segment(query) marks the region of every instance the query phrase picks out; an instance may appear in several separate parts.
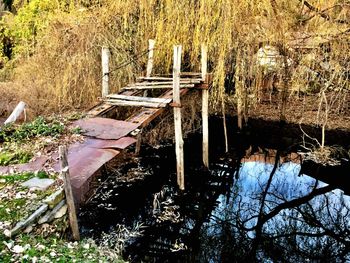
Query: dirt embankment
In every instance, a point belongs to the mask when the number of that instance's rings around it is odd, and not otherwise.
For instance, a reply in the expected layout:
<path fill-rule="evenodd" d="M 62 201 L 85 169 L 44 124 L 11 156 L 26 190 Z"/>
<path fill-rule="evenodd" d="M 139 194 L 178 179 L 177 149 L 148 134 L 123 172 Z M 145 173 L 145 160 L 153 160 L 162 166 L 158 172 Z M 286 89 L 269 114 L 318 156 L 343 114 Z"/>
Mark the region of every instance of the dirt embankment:
<path fill-rule="evenodd" d="M 320 107 L 320 97 L 318 94 L 298 95 L 289 96 L 288 100 L 286 103 L 286 123 L 295 125 L 299 125 L 299 124 L 321 128 L 326 119 L 326 109 L 324 101 Z M 331 92 L 327 94 L 328 105 L 326 126 L 326 130 L 341 130 L 350 131 L 350 96 L 349 92 L 339 93 L 335 92 Z M 276 92 L 270 99 L 267 97 L 260 102 L 249 107 L 248 119 L 261 119 L 266 121 L 279 122 L 281 114 L 281 94 Z M 232 103 L 229 103 L 227 112 L 226 113 L 232 116 L 236 116 L 237 112 L 236 106 Z"/>

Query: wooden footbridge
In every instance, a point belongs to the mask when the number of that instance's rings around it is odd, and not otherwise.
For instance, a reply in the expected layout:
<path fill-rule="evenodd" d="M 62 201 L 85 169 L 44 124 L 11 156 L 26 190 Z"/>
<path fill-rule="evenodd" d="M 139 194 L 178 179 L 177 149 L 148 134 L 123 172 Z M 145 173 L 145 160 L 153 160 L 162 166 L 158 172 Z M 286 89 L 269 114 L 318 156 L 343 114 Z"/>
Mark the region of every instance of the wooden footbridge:
<path fill-rule="evenodd" d="M 126 86 L 117 93 L 109 94 L 109 68 L 108 63 L 110 54 L 107 48 L 102 48 L 102 65 L 103 73 L 101 102 L 87 112 L 87 118 L 81 119 L 72 124 L 82 129 L 85 139 L 83 143 L 79 143 L 69 146 L 68 157 L 71 184 L 76 203 L 83 202 L 89 189 L 91 179 L 105 163 L 114 158 L 124 149 L 135 143 L 137 152 L 139 151 L 142 135 L 142 128 L 146 127 L 150 122 L 163 113 L 166 108 L 173 107 L 177 166 L 177 181 L 180 189 L 185 190 L 184 171 L 183 140 L 181 118 L 181 98 L 191 90 L 196 89 L 202 92 L 203 141 L 203 163 L 208 168 L 208 87 L 207 60 L 207 49 L 203 44 L 201 52 L 201 71 L 197 73 L 192 72 L 186 73 L 181 73 L 181 46 L 174 46 L 174 62 L 172 75 L 152 75 L 154 48 L 155 41 L 149 40 L 147 71 L 145 76 L 137 78 L 136 82 Z M 119 107 L 138 107 L 131 115 L 121 120 L 111 118 Z M 161 94 L 156 97 L 149 97 L 150 90 L 157 90 L 156 94 Z"/>
<path fill-rule="evenodd" d="M 203 44 L 201 51 L 201 68 L 200 72 L 181 73 L 181 60 L 182 46 L 174 46 L 174 52 L 173 71 L 172 75 L 152 75 L 154 49 L 155 41 L 149 40 L 147 71 L 146 75 L 137 79 L 134 83 L 128 85 L 115 94 L 109 94 L 109 58 L 110 54 L 107 47 L 102 49 L 102 67 L 103 71 L 102 84 L 102 97 L 100 103 L 88 111 L 87 117 L 76 121 L 71 125 L 81 127 L 84 139 L 68 146 L 59 146 L 59 152 L 50 156 L 41 156 L 31 163 L 9 167 L 0 167 L 0 173 L 8 173 L 10 168 L 17 171 L 39 170 L 45 167 L 60 172 L 64 181 L 64 185 L 69 214 L 69 220 L 73 233 L 74 239 L 79 239 L 79 231 L 75 209 L 89 197 L 92 179 L 98 176 L 104 164 L 117 157 L 123 150 L 136 143 L 136 152 L 139 152 L 142 136 L 142 128 L 146 127 L 149 123 L 164 112 L 166 108 L 173 107 L 174 117 L 175 140 L 177 171 L 177 182 L 181 190 L 185 189 L 183 144 L 181 110 L 181 98 L 191 90 L 196 89 L 202 93 L 203 143 L 203 162 L 205 166 L 209 167 L 208 152 L 208 96 L 209 78 L 207 72 L 207 48 Z M 121 107 L 134 107 L 133 113 L 121 120 L 113 118 L 114 113 Z M 156 97 L 149 97 L 150 90 L 158 90 L 152 94 L 161 94 Z M 16 117 L 20 111 L 14 110 Z"/>

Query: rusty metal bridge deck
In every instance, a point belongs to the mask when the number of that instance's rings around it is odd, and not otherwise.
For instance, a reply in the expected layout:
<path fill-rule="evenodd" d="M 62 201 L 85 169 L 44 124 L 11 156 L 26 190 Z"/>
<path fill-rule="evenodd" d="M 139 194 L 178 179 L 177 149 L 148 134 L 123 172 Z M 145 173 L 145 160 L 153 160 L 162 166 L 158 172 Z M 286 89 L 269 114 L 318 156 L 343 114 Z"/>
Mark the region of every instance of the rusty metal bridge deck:
<path fill-rule="evenodd" d="M 137 142 L 135 130 L 145 127 L 168 107 L 171 106 L 173 93 L 172 88 L 172 78 L 161 76 L 156 77 L 144 77 L 138 78 L 136 83 L 128 85 L 118 93 L 108 95 L 97 105 L 88 111 L 87 118 L 78 120 L 72 124 L 78 126 L 82 129 L 85 139 L 83 143 L 76 143 L 69 146 L 68 155 L 68 161 L 70 165 L 70 170 L 71 182 L 76 202 L 81 203 L 87 198 L 86 195 L 89 189 L 89 185 L 94 174 L 106 163 L 118 155 L 124 149 Z M 185 78 L 180 78 L 180 95 L 182 96 L 188 93 L 190 89 L 201 89 L 205 84 L 200 77 L 200 73 L 193 73 Z M 112 112 L 118 110 L 118 106 L 138 107 L 138 110 L 123 120 L 118 120 L 106 117 Z M 156 98 L 145 97 L 141 95 L 146 90 L 157 89 L 162 91 L 160 96 Z M 59 170 L 58 164 L 54 169 Z"/>

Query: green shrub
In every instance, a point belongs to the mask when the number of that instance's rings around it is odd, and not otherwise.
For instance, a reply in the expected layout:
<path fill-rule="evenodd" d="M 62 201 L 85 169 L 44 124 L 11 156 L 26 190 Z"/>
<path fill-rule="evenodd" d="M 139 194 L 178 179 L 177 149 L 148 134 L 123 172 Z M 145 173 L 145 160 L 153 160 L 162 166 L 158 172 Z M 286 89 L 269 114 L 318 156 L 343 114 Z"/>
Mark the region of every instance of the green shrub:
<path fill-rule="evenodd" d="M 20 150 L 13 153 L 6 152 L 0 153 L 0 165 L 20 164 L 26 163 L 30 161 L 30 160 L 33 156 L 34 155 L 30 153 L 25 151 Z"/>
<path fill-rule="evenodd" d="M 20 141 L 40 136 L 56 136 L 60 134 L 64 131 L 64 125 L 56 120 L 49 123 L 42 117 L 38 117 L 33 122 L 25 123 L 17 127 L 13 125 L 8 125 L 3 128 L 0 132 L 0 142 L 9 141 L 13 142 L 14 141 Z"/>
<path fill-rule="evenodd" d="M 20 173 L 8 175 L 4 175 L 0 176 L 0 179 L 5 179 L 6 183 L 13 183 L 19 181 L 25 181 L 31 178 L 35 177 L 35 174 L 31 172 L 26 172 L 24 173 Z"/>

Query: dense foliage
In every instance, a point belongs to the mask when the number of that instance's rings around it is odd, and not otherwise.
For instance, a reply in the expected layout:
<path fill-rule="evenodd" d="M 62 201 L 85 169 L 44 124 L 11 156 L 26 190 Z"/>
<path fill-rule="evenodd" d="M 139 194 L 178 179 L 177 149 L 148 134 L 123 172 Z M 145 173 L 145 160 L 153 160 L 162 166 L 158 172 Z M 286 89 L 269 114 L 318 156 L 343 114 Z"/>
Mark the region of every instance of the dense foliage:
<path fill-rule="evenodd" d="M 337 101 L 327 104 L 342 109 L 341 101 L 348 92 L 348 57 L 349 43 L 348 39 L 350 12 L 348 3 L 342 0 L 319 1 L 283 0 L 244 1 L 236 0 L 159 1 L 153 0 L 124 1 L 98 0 L 90 1 L 50 0 L 32 0 L 28 1 L 15 1 L 12 5 L 13 13 L 7 13 L 2 17 L 0 35 L 1 43 L 2 78 L 12 82 L 3 88 L 9 92 L 15 90 L 16 97 L 27 101 L 35 114 L 56 110 L 63 110 L 89 106 L 95 102 L 100 94 L 101 71 L 100 62 L 101 46 L 109 46 L 112 52 L 112 69 L 146 50 L 149 37 L 157 40 L 156 48 L 155 69 L 158 73 L 170 72 L 172 65 L 172 45 L 181 43 L 184 47 L 183 70 L 199 71 L 199 56 L 201 43 L 205 43 L 209 46 L 210 69 L 214 74 L 212 102 L 226 101 L 238 106 L 246 114 L 269 93 L 275 90 L 281 91 L 281 110 L 290 94 L 310 93 L 314 94 L 323 91 L 340 91 Z M 146 57 L 142 57 L 125 67 L 111 73 L 112 91 L 116 91 L 123 85 L 131 80 L 145 68 Z M 259 62 L 256 54 L 260 47 L 273 46 L 273 66 Z M 269 50 L 267 56 L 259 59 L 269 60 Z M 232 97 L 227 100 L 224 91 Z"/>

